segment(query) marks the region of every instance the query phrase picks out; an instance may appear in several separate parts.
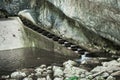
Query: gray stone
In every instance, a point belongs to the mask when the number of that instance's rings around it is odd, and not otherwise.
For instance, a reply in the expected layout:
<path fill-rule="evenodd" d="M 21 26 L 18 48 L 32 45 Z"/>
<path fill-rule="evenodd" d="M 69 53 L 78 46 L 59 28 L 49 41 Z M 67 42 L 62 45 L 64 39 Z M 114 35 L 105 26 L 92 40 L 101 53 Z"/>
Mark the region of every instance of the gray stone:
<path fill-rule="evenodd" d="M 81 74 L 80 76 L 81 78 L 85 78 L 86 77 L 85 74 Z"/>
<path fill-rule="evenodd" d="M 3 75 L 0 77 L 6 79 L 10 77 L 9 75 Z"/>
<path fill-rule="evenodd" d="M 55 77 L 54 80 L 63 80 L 63 78 L 61 78 Z"/>
<path fill-rule="evenodd" d="M 57 66 L 53 66 L 54 76 L 55 77 L 63 77 L 63 72 L 62 68 Z"/>
<path fill-rule="evenodd" d="M 98 66 L 96 67 L 92 70 L 90 71 L 93 73 L 101 72 L 105 72 L 108 71 L 106 72 L 111 73 L 115 71 L 119 71 L 120 69 L 120 67 L 116 66 L 111 66 L 113 67 L 109 66 L 107 67 L 102 66 Z"/>
<path fill-rule="evenodd" d="M 107 67 L 112 66 L 110 67 L 115 66 L 119 66 L 120 68 L 120 63 L 115 60 L 111 60 L 113 61 L 106 62 L 102 62 L 102 65 L 105 67 Z"/>
<path fill-rule="evenodd" d="M 35 76 L 39 77 L 38 78 L 42 77 L 42 73 L 41 72 L 37 72 L 36 74 L 35 72 Z"/>
<path fill-rule="evenodd" d="M 75 76 L 79 77 L 80 74 L 88 72 L 87 70 L 78 68 L 79 67 L 66 67 L 64 70 L 65 77 L 70 77 Z"/>
<path fill-rule="evenodd" d="M 53 71 L 51 70 L 47 70 L 47 74 L 52 74 Z"/>
<path fill-rule="evenodd" d="M 11 78 L 17 79 L 26 77 L 26 74 L 24 72 L 16 71 L 18 72 L 14 72 L 11 74 Z"/>
<path fill-rule="evenodd" d="M 25 78 L 22 80 L 34 80 L 31 78 Z"/>
<path fill-rule="evenodd" d="M 47 80 L 52 80 L 49 74 L 48 76 L 47 74 L 46 79 Z"/>
<path fill-rule="evenodd" d="M 120 78 L 120 71 L 115 71 L 117 72 L 114 72 L 110 75 L 114 77 L 116 76 L 119 76 Z"/>
<path fill-rule="evenodd" d="M 116 80 L 113 76 L 109 76 L 106 80 Z"/>
<path fill-rule="evenodd" d="M 118 58 L 117 61 L 120 62 L 120 58 Z"/>
<path fill-rule="evenodd" d="M 109 75 L 109 73 L 105 72 L 101 75 L 103 78 L 107 78 Z"/>
<path fill-rule="evenodd" d="M 35 69 L 35 72 L 43 72 L 43 69 L 39 67 Z"/>
<path fill-rule="evenodd" d="M 48 66 L 47 69 L 48 70 L 52 70 L 52 66 Z"/>
<path fill-rule="evenodd" d="M 46 65 L 45 64 L 41 65 L 40 68 L 43 68 L 41 69 L 46 68 Z"/>
<path fill-rule="evenodd" d="M 76 66 L 77 64 L 77 63 L 71 60 L 69 60 L 63 63 L 63 64 L 65 67 L 70 66 Z"/>
<path fill-rule="evenodd" d="M 46 78 L 37 78 L 37 80 L 46 80 Z"/>

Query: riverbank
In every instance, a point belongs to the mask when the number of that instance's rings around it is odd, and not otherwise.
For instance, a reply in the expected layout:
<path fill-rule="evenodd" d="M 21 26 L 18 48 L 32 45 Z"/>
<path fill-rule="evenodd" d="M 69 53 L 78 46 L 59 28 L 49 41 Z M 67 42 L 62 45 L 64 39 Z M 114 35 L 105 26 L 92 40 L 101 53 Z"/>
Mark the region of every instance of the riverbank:
<path fill-rule="evenodd" d="M 78 63 L 74 61 L 70 60 L 67 61 L 60 65 L 56 64 L 47 65 L 43 64 L 38 67 L 34 68 L 26 68 L 18 70 L 17 70 L 9 75 L 5 76 L 6 75 L 2 76 L 2 78 L 6 78 L 6 80 L 119 80 L 120 78 L 120 58 L 116 59 L 118 60 L 113 60 L 105 62 L 101 62 L 101 64 L 96 66 L 96 67 L 89 69 L 89 70 L 85 68 L 85 64 L 87 64 L 86 62 Z M 96 61 L 93 63 L 97 63 L 97 59 Z M 89 65 L 88 67 L 90 67 Z"/>

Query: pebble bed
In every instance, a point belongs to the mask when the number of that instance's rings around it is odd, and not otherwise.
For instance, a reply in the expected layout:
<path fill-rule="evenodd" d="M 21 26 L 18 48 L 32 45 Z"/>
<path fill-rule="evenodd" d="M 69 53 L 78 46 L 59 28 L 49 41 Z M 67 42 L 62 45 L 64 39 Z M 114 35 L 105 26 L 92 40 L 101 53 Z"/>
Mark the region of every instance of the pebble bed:
<path fill-rule="evenodd" d="M 33 68 L 17 70 L 9 75 L 4 75 L 3 74 L 2 79 L 9 80 L 120 80 L 120 58 L 116 59 L 118 60 L 113 60 L 106 62 L 102 62 L 100 66 L 97 66 L 92 69 L 88 71 L 88 70 L 80 66 L 83 64 L 84 64 L 86 63 L 78 64 L 77 62 L 70 60 L 67 61 L 62 64 L 62 66 L 53 65 L 49 66 L 47 66 L 44 64 L 40 65 L 40 66 L 33 69 Z"/>

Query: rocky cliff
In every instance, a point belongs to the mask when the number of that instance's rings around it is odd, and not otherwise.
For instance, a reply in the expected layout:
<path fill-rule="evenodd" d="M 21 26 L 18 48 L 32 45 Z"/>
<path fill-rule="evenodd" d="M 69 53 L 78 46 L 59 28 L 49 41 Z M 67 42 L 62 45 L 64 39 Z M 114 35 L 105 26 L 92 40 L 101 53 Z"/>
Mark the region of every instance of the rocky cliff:
<path fill-rule="evenodd" d="M 31 0 L 28 2 L 25 0 L 13 0 L 12 3 L 8 4 L 9 5 L 11 5 L 16 1 L 17 1 L 18 5 L 17 5 L 19 9 L 16 10 L 28 9 L 27 8 L 34 10 L 32 11 L 38 15 L 34 16 L 37 20 L 36 23 L 43 26 L 44 28 L 57 35 L 76 43 L 77 44 L 92 51 L 93 50 L 94 52 L 94 49 L 98 51 L 99 50 L 104 49 L 108 51 L 111 47 L 114 48 L 116 48 L 112 46 L 116 45 L 120 46 L 120 36 L 119 38 L 120 31 L 120 27 L 119 29 L 120 23 L 119 25 L 120 19 L 120 1 L 118 0 Z M 13 11 L 18 12 L 13 9 Z M 24 15 L 24 12 L 21 14 Z M 7 5 L 4 5 L 6 7 Z"/>

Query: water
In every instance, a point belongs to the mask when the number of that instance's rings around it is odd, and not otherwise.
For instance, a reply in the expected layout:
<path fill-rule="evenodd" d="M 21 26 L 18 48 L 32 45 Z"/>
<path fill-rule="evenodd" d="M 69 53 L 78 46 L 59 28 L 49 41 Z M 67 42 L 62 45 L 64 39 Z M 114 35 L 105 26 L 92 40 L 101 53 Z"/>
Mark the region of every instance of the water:
<path fill-rule="evenodd" d="M 40 66 L 41 64 L 45 64 L 49 65 L 55 63 L 60 64 L 69 59 L 73 59 L 72 58 L 64 56 L 61 55 L 53 52 L 46 51 L 41 49 L 35 48 L 23 48 L 21 49 L 16 49 L 12 50 L 0 51 L 0 75 L 5 75 L 6 73 L 6 75 L 16 70 L 17 69 L 26 68 L 30 68 Z"/>

